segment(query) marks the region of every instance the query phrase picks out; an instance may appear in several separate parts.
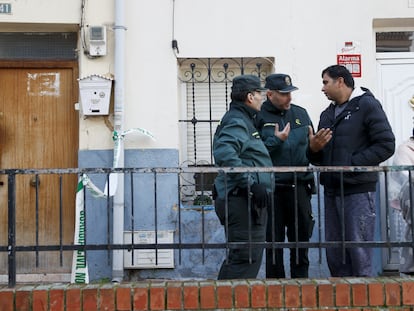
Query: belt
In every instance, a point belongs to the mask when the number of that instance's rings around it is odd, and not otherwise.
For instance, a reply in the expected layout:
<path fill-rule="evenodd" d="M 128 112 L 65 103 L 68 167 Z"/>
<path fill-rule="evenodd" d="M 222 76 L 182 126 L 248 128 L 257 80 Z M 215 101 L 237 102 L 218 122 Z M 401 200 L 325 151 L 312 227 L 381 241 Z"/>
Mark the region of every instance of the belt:
<path fill-rule="evenodd" d="M 247 188 L 242 188 L 236 187 L 235 189 L 229 192 L 229 196 L 238 197 L 248 197 L 248 192 Z"/>
<path fill-rule="evenodd" d="M 290 184 L 280 183 L 276 183 L 275 186 L 276 188 L 280 187 L 278 188 L 294 188 L 295 186 L 295 184 Z"/>
<path fill-rule="evenodd" d="M 300 180 L 296 182 L 296 184 L 293 182 L 289 182 L 275 183 L 275 186 L 278 187 L 285 187 L 294 188 L 296 186 L 301 186 L 299 185 L 305 186 L 303 185 L 308 185 L 312 182 L 309 180 Z"/>

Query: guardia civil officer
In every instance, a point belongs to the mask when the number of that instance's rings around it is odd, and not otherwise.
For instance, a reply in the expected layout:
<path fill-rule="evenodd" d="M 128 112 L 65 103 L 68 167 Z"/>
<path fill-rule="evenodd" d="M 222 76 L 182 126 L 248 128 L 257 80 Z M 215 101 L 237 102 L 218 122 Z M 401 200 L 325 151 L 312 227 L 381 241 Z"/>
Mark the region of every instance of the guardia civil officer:
<path fill-rule="evenodd" d="M 213 143 L 213 153 L 216 166 L 223 167 L 271 167 L 272 163 L 268 152 L 262 141 L 253 121 L 262 104 L 262 89 L 259 77 L 252 75 L 242 75 L 234 78 L 232 88 L 230 108 L 223 117 L 215 133 Z M 270 173 L 246 172 L 242 173 L 219 173 L 215 180 L 215 207 L 217 215 L 226 232 L 228 242 L 265 242 L 265 237 L 268 199 L 272 190 Z M 243 279 L 256 277 L 261 265 L 264 248 L 254 245 L 249 247 L 230 248 L 218 274 L 218 279 Z"/>
<path fill-rule="evenodd" d="M 257 127 L 265 144 L 268 149 L 274 166 L 309 166 L 308 152 L 310 143 L 309 135 L 313 130 L 311 119 L 305 109 L 292 103 L 291 92 L 298 90 L 293 84 L 289 75 L 281 73 L 266 76 L 267 99 L 263 104 L 257 119 Z M 313 228 L 313 222 L 311 202 L 312 193 L 315 187 L 313 172 L 295 173 L 275 173 L 275 188 L 274 205 L 269 211 L 267 230 L 267 242 L 284 242 L 286 234 L 289 242 L 308 242 L 311 236 Z M 283 260 L 283 248 L 267 248 L 266 253 L 266 278 L 286 278 Z M 309 265 L 308 252 L 307 248 L 292 249 L 290 251 L 290 272 L 292 278 L 307 278 Z"/>

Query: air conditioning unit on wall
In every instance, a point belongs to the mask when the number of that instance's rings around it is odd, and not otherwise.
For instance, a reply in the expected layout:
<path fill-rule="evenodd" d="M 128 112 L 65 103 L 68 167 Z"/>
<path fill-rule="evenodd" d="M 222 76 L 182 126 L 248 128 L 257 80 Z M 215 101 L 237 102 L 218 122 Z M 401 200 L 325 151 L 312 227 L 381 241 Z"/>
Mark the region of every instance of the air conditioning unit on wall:
<path fill-rule="evenodd" d="M 135 249 L 133 250 L 124 250 L 124 268 L 127 269 L 174 268 L 174 253 L 173 249 Z M 132 244 L 132 233 L 134 238 L 133 244 L 155 244 L 155 231 L 124 231 L 124 244 Z M 173 243 L 174 230 L 162 230 L 158 231 L 157 240 L 157 244 L 169 243 Z"/>

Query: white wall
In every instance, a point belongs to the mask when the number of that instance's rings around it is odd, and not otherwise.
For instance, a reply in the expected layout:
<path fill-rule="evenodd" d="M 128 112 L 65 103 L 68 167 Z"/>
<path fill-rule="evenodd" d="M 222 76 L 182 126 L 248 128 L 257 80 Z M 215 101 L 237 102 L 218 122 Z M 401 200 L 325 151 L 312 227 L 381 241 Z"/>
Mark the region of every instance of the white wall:
<path fill-rule="evenodd" d="M 1 2 L 11 4 L 12 10 L 12 14 L 0 14 L 0 22 L 3 23 L 7 22 L 18 23 L 79 23 L 80 0 L 52 0 L 48 1 L 44 0 L 10 0 Z"/>
<path fill-rule="evenodd" d="M 350 0 L 346 1 L 330 0 L 174 0 L 125 0 L 126 18 L 125 74 L 125 129 L 140 127 L 150 131 L 157 137 L 155 142 L 143 136 L 133 135 L 125 140 L 125 148 L 180 148 L 178 120 L 182 103 L 178 99 L 177 62 L 171 46 L 172 39 L 178 40 L 179 52 L 178 57 L 247 57 L 258 56 L 275 58 L 275 71 L 289 73 L 299 90 L 293 93 L 294 102 L 307 108 L 314 122 L 318 123 L 319 113 L 328 104 L 321 91 L 321 69 L 336 62 L 337 47 L 345 41 L 359 41 L 362 58 L 362 77 L 355 82 L 371 89 L 377 94 L 378 82 L 376 76 L 375 41 L 373 26 L 374 19 L 394 19 L 386 26 L 397 26 L 414 30 L 414 8 L 409 7 L 409 0 Z M 0 23 L 5 23 L 3 29 L 18 29 L 17 22 L 33 27 L 43 23 L 59 23 L 61 27 L 80 24 L 82 0 L 13 0 L 13 11 L 11 15 L 0 15 Z M 114 34 L 112 27 L 114 18 L 115 0 L 86 0 L 85 24 L 106 25 L 108 29 L 108 55 L 97 59 L 88 59 L 80 51 L 80 77 L 92 74 L 114 74 L 113 54 Z M 80 149 L 111 149 L 113 145 L 111 129 L 112 117 L 80 118 Z M 401 23 L 401 18 L 412 18 Z"/>
<path fill-rule="evenodd" d="M 172 1 L 159 0 L 151 1 L 131 1 L 125 1 L 125 25 L 117 25 L 126 27 L 125 67 L 125 120 L 124 129 L 141 128 L 148 130 L 157 138 L 155 142 L 147 137 L 137 134 L 131 134 L 125 138 L 125 148 L 178 148 L 179 142 L 178 122 L 177 85 L 177 63 L 171 47 L 172 33 Z M 103 117 L 89 117 L 81 122 L 80 149 L 111 149 L 113 144 L 110 126 L 112 119 Z M 87 75 L 93 73 L 105 74 L 114 73 L 114 64 L 110 61 L 113 54 L 114 35 L 112 30 L 108 43 L 110 48 L 107 56 L 91 60 L 83 58 L 81 70 L 82 74 Z M 89 1 L 88 16 L 97 8 L 101 6 L 101 0 Z M 110 6 L 115 9 L 114 1 L 107 1 Z M 99 20 L 95 19 L 95 23 L 99 24 Z"/>
<path fill-rule="evenodd" d="M 321 70 L 327 66 L 336 63 L 337 48 L 346 41 L 359 41 L 362 58 L 362 78 L 357 78 L 356 82 L 377 92 L 375 49 L 375 39 L 372 20 L 380 18 L 401 18 L 414 16 L 414 8 L 408 8 L 408 0 L 364 0 L 337 1 L 327 0 L 292 0 L 288 1 L 272 0 L 196 0 L 131 0 L 126 2 L 128 8 L 127 24 L 128 30 L 127 43 L 128 78 L 127 97 L 135 103 L 128 103 L 131 114 L 127 114 L 126 127 L 142 126 L 154 133 L 157 138 L 156 144 L 142 139 L 137 145 L 152 147 L 168 147 L 177 148 L 179 143 L 177 128 L 179 107 L 181 103 L 177 103 L 176 64 L 171 47 L 173 36 L 178 42 L 180 58 L 193 57 L 248 57 L 255 56 L 274 57 L 276 71 L 289 73 L 300 90 L 294 93 L 295 102 L 307 108 L 314 122 L 318 122 L 320 112 L 328 103 L 321 91 Z M 414 31 L 414 23 L 410 25 Z"/>
<path fill-rule="evenodd" d="M 301 89 L 293 94 L 295 102 L 307 108 L 314 122 L 318 121 L 320 111 L 328 103 L 320 90 L 322 85 L 320 76 L 322 69 L 329 65 L 336 63 L 337 47 L 345 41 L 359 41 L 361 49 L 363 76 L 355 81 L 376 91 L 375 39 L 372 26 L 374 18 L 414 17 L 414 8 L 408 8 L 408 0 L 395 1 L 379 0 L 362 1 L 300 0 L 283 1 L 277 0 L 228 0 L 224 1 L 216 0 L 208 1 L 176 0 L 176 38 L 180 46 L 180 57 L 261 56 L 275 56 L 276 71 L 292 74 L 293 82 Z M 201 39 L 195 43 L 196 37 Z M 410 28 L 414 29 L 413 23 Z"/>

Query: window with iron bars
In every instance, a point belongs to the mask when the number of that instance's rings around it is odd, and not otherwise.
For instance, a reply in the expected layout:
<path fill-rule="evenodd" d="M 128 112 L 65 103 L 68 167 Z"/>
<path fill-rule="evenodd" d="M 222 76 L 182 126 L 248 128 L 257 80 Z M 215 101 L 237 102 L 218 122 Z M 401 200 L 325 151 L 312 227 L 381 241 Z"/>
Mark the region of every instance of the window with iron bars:
<path fill-rule="evenodd" d="M 179 81 L 181 85 L 181 94 L 182 111 L 180 119 L 181 145 L 181 165 L 186 167 L 197 166 L 214 166 L 214 160 L 212 150 L 213 137 L 217 126 L 225 112 L 229 109 L 232 82 L 233 78 L 239 75 L 248 74 L 256 75 L 261 79 L 263 84 L 266 76 L 274 71 L 274 59 L 269 57 L 257 57 L 253 58 L 193 58 L 179 59 Z M 189 202 L 195 205 L 201 205 L 210 203 L 210 196 L 215 174 L 198 173 L 193 175 L 183 175 L 181 182 L 181 197 L 183 202 Z"/>

